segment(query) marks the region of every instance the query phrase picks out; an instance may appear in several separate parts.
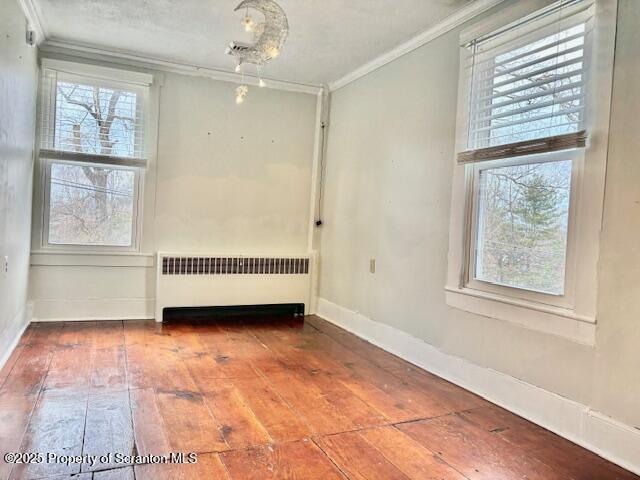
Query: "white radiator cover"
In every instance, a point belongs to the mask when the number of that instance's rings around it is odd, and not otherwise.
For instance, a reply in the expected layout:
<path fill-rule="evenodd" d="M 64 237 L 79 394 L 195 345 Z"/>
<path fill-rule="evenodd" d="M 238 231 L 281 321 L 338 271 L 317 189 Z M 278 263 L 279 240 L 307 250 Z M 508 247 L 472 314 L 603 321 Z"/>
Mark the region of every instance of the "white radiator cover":
<path fill-rule="evenodd" d="M 213 254 L 193 254 L 181 252 L 158 252 L 156 264 L 156 299 L 155 318 L 157 322 L 162 322 L 164 308 L 232 306 L 303 303 L 307 314 L 310 305 L 314 259 L 312 254 L 298 255 L 235 255 Z"/>

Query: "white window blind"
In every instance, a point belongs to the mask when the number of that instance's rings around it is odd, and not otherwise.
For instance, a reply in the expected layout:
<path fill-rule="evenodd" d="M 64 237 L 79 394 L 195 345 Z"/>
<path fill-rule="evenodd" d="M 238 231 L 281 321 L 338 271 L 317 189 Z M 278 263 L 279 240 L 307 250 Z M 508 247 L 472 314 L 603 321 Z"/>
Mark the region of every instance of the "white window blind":
<path fill-rule="evenodd" d="M 586 141 L 585 124 L 588 61 L 590 50 L 593 10 L 588 0 L 562 0 L 516 23 L 472 41 L 465 45 L 470 51 L 467 67 L 470 84 L 467 150 L 459 155 L 459 162 L 487 160 L 584 146 Z"/>
<path fill-rule="evenodd" d="M 40 120 L 40 156 L 53 159 L 138 167 L 146 165 L 144 148 L 145 116 L 145 95 L 149 85 L 120 81 L 44 67 L 42 73 Z"/>

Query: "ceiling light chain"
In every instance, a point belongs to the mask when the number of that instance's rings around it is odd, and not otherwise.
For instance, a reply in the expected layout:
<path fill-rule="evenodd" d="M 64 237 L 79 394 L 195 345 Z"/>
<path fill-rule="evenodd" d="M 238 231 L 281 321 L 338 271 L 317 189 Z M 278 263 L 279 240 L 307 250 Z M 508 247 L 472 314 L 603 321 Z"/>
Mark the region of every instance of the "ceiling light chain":
<path fill-rule="evenodd" d="M 244 71 L 242 71 L 241 74 L 241 85 L 239 85 L 236 89 L 236 104 L 240 104 L 243 103 L 246 96 L 248 92 L 248 87 L 249 86 L 245 85 L 245 80 Z"/>
<path fill-rule="evenodd" d="M 256 67 L 258 78 L 258 86 L 261 87 L 261 88 L 266 86 L 266 84 L 263 79 L 262 76 L 261 70 L 261 65 L 257 63 Z"/>

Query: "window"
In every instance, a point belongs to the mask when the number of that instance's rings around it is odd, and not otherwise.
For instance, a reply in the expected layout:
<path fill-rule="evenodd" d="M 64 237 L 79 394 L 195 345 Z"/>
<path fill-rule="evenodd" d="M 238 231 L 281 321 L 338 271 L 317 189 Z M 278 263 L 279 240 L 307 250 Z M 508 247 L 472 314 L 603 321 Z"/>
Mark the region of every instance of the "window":
<path fill-rule="evenodd" d="M 140 74 L 143 83 L 118 80 L 118 71 L 64 63 L 49 61 L 43 65 L 40 114 L 40 156 L 45 174 L 43 247 L 60 247 L 65 246 L 132 250 L 137 248 L 138 235 L 139 197 L 145 164 L 145 119 L 148 85 L 144 80 L 147 76 Z"/>
<path fill-rule="evenodd" d="M 475 39 L 467 46 L 471 51 L 471 74 L 469 123 L 466 150 L 459 155 L 460 163 L 468 163 L 473 176 L 469 241 L 470 248 L 467 285 L 477 288 L 534 298 L 523 291 L 536 292 L 538 300 L 557 304 L 557 299 L 543 299 L 543 295 L 564 296 L 569 232 L 572 170 L 578 167 L 586 139 L 585 125 L 587 68 L 586 64 L 587 38 L 592 13 L 588 9 L 566 16 L 566 2 L 561 2 L 507 29 Z M 554 151 L 566 151 L 559 160 Z"/>
<path fill-rule="evenodd" d="M 556 295 L 564 295 L 567 238 L 572 164 L 570 159 L 540 163 L 531 163 L 479 168 L 477 174 L 478 190 L 474 230 L 476 234 L 474 251 L 473 278 L 488 283 Z"/>
<path fill-rule="evenodd" d="M 57 162 L 49 162 L 47 171 L 50 188 L 49 197 L 48 243 L 55 245 L 104 245 L 124 247 L 132 247 L 135 213 L 135 204 L 137 177 L 137 172 L 130 169 L 83 165 L 79 163 Z"/>
<path fill-rule="evenodd" d="M 525 43 L 520 46 L 520 41 L 514 43 L 506 52 L 495 51 L 481 44 L 474 43 L 474 58 L 472 86 L 473 92 L 469 141 L 469 148 L 478 148 L 499 146 L 576 132 L 582 129 L 585 109 L 584 83 L 585 79 L 585 37 L 588 19 L 579 16 L 571 19 L 570 26 L 557 33 L 536 32 L 533 38 L 525 38 Z"/>
<path fill-rule="evenodd" d="M 116 85 L 62 73 L 51 70 L 45 70 L 45 83 L 54 90 L 50 93 L 54 98 L 53 121 L 48 120 L 43 129 L 42 148 L 51 148 L 57 151 L 64 151 L 95 154 L 107 156 L 138 158 L 142 156 L 143 119 L 140 92 L 127 85 Z"/>
<path fill-rule="evenodd" d="M 481 25 L 462 33 L 460 95 L 457 137 L 457 159 L 454 176 L 447 301 L 452 306 L 585 340 L 585 330 L 581 324 L 554 325 L 558 318 L 590 323 L 595 322 L 595 287 L 597 283 L 597 247 L 601 210 L 606 162 L 606 139 L 610 104 L 606 97 L 611 88 L 614 36 L 609 33 L 616 17 L 597 0 L 561 0 L 533 13 L 523 2 L 503 13 L 509 20 L 501 24 L 496 18 L 489 18 Z"/>

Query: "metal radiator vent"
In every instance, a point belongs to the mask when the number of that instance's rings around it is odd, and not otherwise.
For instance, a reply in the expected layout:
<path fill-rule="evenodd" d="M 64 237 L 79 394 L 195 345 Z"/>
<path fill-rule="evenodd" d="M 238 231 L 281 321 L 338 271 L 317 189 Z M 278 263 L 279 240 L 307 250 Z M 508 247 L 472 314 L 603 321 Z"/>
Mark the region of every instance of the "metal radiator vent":
<path fill-rule="evenodd" d="M 236 257 L 162 257 L 162 275 L 223 275 L 230 274 L 234 275 L 247 274 L 251 275 L 260 274 L 309 274 L 309 258 L 258 258 Z"/>

